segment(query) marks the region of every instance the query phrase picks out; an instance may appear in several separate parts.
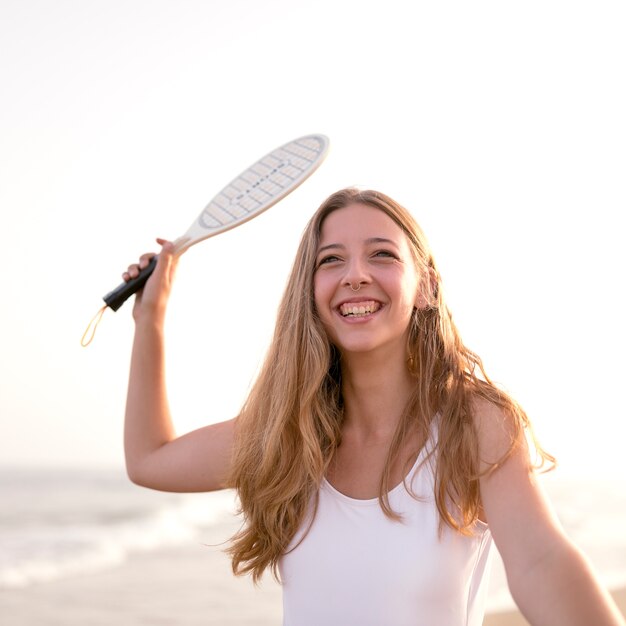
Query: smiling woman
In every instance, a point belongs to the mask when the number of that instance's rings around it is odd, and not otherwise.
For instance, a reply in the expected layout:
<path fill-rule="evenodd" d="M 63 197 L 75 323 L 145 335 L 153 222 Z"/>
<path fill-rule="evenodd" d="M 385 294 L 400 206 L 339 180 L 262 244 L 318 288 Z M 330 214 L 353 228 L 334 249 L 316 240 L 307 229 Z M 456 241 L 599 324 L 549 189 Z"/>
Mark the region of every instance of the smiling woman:
<path fill-rule="evenodd" d="M 283 583 L 284 623 L 302 626 L 326 624 L 480 626 L 483 618 L 490 550 L 495 541 L 504 561 L 512 594 L 531 624 L 620 625 L 622 620 L 584 558 L 563 533 L 538 485 L 527 442 L 527 434 L 541 463 L 554 461 L 534 439 L 528 417 L 519 405 L 490 381 L 478 356 L 464 346 L 443 297 L 441 279 L 424 234 L 408 211 L 380 192 L 348 189 L 335 193 L 322 204 L 305 229 L 279 311 L 274 337 L 255 385 L 238 417 L 176 438 L 166 401 L 163 347 L 163 322 L 176 262 L 170 242 L 164 242 L 154 273 L 135 301 L 136 328 L 128 395 L 125 442 L 129 475 L 139 484 L 170 491 L 205 491 L 235 487 L 245 523 L 229 547 L 234 572 L 258 580 L 267 569 Z M 130 279 L 151 259 L 147 254 L 127 271 Z"/>
<path fill-rule="evenodd" d="M 404 356 L 410 319 L 414 309 L 425 307 L 426 299 L 419 288 L 420 281 L 407 238 L 400 227 L 379 210 L 371 206 L 356 203 L 328 215 L 321 226 L 319 251 L 316 262 L 314 288 L 316 309 L 327 333 L 336 347 L 341 351 L 344 359 L 354 350 L 360 352 L 382 348 L 384 343 L 393 354 Z"/>

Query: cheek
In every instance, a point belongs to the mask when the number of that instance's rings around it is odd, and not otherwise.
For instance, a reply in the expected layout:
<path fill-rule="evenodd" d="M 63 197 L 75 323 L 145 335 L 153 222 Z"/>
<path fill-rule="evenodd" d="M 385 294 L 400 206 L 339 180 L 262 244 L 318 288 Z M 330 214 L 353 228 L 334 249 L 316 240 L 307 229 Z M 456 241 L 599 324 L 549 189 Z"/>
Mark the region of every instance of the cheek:
<path fill-rule="evenodd" d="M 410 303 L 411 308 L 422 308 L 425 302 L 420 283 L 419 277 L 416 272 L 411 274 L 407 281 L 409 287 L 407 290 L 407 303 Z"/>
<path fill-rule="evenodd" d="M 329 307 L 330 297 L 330 290 L 326 281 L 318 274 L 316 274 L 313 281 L 314 301 L 318 313 L 323 319 Z"/>
<path fill-rule="evenodd" d="M 331 342 L 335 343 L 335 336 L 333 330 L 333 317 L 334 313 L 331 309 L 331 303 L 334 292 L 334 288 L 331 281 L 327 280 L 327 277 L 322 276 L 320 277 L 316 276 L 313 283 L 314 297 L 314 301 L 317 314 L 322 326 Z"/>
<path fill-rule="evenodd" d="M 420 291 L 418 277 L 413 271 L 405 271 L 396 273 L 385 285 L 390 296 L 396 303 L 402 311 L 411 314 L 415 307 L 419 308 L 420 298 Z"/>

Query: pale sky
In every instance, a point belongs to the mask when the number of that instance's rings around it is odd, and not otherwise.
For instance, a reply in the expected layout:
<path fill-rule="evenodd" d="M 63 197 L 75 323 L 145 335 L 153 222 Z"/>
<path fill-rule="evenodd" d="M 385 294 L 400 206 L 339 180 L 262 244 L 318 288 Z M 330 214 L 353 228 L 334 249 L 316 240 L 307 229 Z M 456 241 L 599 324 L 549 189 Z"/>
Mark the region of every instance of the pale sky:
<path fill-rule="evenodd" d="M 288 198 L 256 220 L 190 250 L 181 261 L 168 319 L 168 365 L 172 410 L 180 432 L 236 415 L 271 335 L 275 310 L 303 227 L 315 209 L 333 190 L 350 185 L 380 189 L 407 206 L 421 223 L 433 247 L 451 307 L 466 343 L 483 357 L 489 373 L 520 400 L 530 414 L 542 442 L 561 460 L 562 472 L 626 476 L 623 451 L 625 314 L 623 220 L 626 159 L 626 8 L 622 2 L 477 2 L 233 0 L 147 0 L 67 1 L 4 0 L 0 6 L 0 250 L 2 302 L 0 309 L 0 463 L 122 467 L 122 420 L 132 332 L 131 305 L 105 314 L 92 345 L 83 350 L 80 336 L 125 267 L 143 251 L 153 249 L 155 236 L 177 238 L 219 189 L 266 152 L 303 134 L 324 133 L 331 139 L 330 155 L 317 173 Z"/>

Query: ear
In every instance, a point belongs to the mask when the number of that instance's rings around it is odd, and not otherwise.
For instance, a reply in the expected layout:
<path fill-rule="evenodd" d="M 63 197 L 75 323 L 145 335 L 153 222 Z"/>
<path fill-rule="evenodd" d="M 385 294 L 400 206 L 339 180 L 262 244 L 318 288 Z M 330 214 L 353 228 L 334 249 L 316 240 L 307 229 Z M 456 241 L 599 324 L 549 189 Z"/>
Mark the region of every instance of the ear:
<path fill-rule="evenodd" d="M 433 267 L 428 267 L 428 276 L 423 278 L 420 282 L 416 296 L 414 306 L 419 310 L 425 309 L 434 306 L 437 300 L 438 290 L 438 285 L 437 274 Z"/>
<path fill-rule="evenodd" d="M 426 297 L 423 292 L 423 287 L 421 284 L 417 292 L 414 304 L 414 307 L 419 310 L 425 309 L 428 305 L 428 301 Z"/>

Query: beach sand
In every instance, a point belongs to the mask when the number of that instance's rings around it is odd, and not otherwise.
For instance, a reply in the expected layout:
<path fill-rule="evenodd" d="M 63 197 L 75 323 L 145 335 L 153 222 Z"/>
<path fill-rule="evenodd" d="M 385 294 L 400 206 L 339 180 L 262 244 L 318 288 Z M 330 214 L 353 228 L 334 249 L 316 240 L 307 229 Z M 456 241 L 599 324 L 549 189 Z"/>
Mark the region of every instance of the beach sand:
<path fill-rule="evenodd" d="M 0 590 L 0 624 L 8 626 L 205 626 L 211 625 L 238 626 L 280 626 L 282 616 L 281 588 L 269 575 L 257 589 L 248 577 L 234 577 L 227 556 L 219 542 L 231 536 L 236 528 L 231 521 L 211 527 L 200 542 L 155 551 L 131 553 L 125 561 L 118 566 L 32 585 L 22 589 Z"/>
<path fill-rule="evenodd" d="M 248 578 L 237 579 L 232 575 L 227 558 L 216 549 L 199 546 L 172 549 L 155 553 L 134 554 L 120 566 L 98 572 L 33 585 L 27 588 L 0 591 L 0 622 L 9 626 L 180 626 L 234 625 L 251 626 L 280 625 L 282 616 L 281 593 L 278 585 L 268 578 L 257 590 Z"/>
<path fill-rule="evenodd" d="M 259 588 L 255 588 L 247 577 L 235 578 L 231 573 L 229 561 L 221 546 L 191 545 L 159 551 L 133 554 L 121 565 L 99 571 L 32 585 L 26 588 L 0 591 L 0 621 L 8 626 L 162 626 L 280 626 L 282 617 L 281 591 L 279 585 L 267 575 Z M 484 626 L 521 626 L 528 623 L 516 613 L 503 613 L 487 616 Z M 615 594 L 623 612 L 626 606 L 626 589 Z"/>

